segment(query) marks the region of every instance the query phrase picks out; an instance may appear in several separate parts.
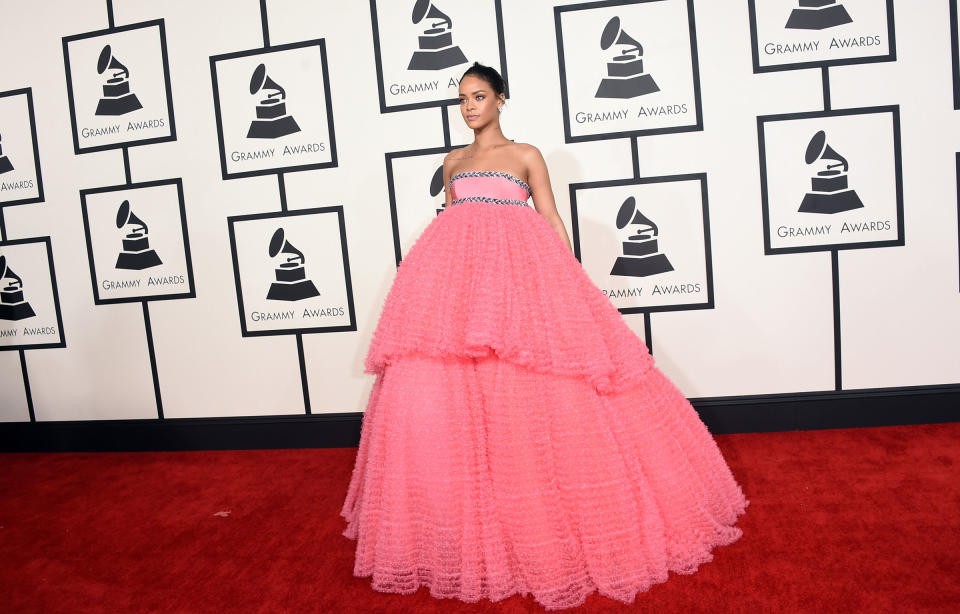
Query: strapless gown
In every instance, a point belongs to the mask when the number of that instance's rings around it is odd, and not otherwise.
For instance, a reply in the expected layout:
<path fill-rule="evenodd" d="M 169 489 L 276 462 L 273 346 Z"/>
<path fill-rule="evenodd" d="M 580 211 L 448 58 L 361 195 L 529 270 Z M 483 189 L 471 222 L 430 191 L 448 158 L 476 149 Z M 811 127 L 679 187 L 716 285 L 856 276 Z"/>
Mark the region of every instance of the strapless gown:
<path fill-rule="evenodd" d="M 649 351 L 544 218 L 528 205 L 529 185 L 506 172 L 464 172 L 451 177 L 452 204 L 431 221 L 403 258 L 387 296 L 365 359 L 365 372 L 376 375 L 362 420 L 361 437 L 341 516 L 348 522 L 342 535 L 356 541 L 353 575 L 370 578 L 373 590 L 408 594 L 425 585 L 434 597 L 498 601 L 512 594 L 530 595 L 549 611 L 579 605 L 593 592 L 627 603 L 672 572 L 689 574 L 711 559 L 714 547 L 735 542 L 743 532 L 733 524 L 749 505 L 707 428 L 682 393 L 658 370 Z"/>

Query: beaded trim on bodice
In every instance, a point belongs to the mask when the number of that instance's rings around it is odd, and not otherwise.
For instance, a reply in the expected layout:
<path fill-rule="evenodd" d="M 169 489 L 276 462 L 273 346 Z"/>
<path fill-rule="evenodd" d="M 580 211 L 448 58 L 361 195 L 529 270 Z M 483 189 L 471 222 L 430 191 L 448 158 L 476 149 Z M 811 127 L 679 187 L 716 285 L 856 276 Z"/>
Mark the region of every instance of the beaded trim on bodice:
<path fill-rule="evenodd" d="M 465 177 L 485 177 L 496 176 L 503 177 L 518 184 L 526 190 L 528 194 L 532 194 L 530 187 L 526 182 L 511 174 L 500 171 L 470 171 L 454 174 L 450 180 L 450 188 L 452 192 L 453 183 L 456 178 Z"/>
<path fill-rule="evenodd" d="M 508 204 L 524 206 L 528 206 L 526 201 L 523 201 L 515 199 L 504 199 L 481 196 L 475 196 L 471 197 L 468 197 L 452 200 L 450 204 L 451 206 L 467 202 L 480 202 L 496 204 Z"/>

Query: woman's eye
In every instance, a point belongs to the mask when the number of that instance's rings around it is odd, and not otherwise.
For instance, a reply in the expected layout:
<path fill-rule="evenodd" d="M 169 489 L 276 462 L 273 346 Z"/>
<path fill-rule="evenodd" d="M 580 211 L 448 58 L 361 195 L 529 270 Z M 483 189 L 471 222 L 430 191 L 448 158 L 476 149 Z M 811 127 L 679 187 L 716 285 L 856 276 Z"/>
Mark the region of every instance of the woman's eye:
<path fill-rule="evenodd" d="M 480 100 L 484 98 L 484 96 L 483 95 L 479 95 L 476 97 L 478 101 L 479 100 Z"/>

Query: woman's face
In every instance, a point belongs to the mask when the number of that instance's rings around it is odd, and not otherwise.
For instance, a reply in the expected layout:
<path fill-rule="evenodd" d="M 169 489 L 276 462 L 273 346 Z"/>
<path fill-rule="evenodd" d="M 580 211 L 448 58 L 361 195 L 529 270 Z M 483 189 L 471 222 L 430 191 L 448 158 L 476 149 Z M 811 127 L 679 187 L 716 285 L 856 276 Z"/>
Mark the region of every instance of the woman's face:
<path fill-rule="evenodd" d="M 499 101 L 492 88 L 487 81 L 474 75 L 468 75 L 460 81 L 459 90 L 460 111 L 468 127 L 478 131 L 492 121 L 498 121 L 498 107 Z"/>

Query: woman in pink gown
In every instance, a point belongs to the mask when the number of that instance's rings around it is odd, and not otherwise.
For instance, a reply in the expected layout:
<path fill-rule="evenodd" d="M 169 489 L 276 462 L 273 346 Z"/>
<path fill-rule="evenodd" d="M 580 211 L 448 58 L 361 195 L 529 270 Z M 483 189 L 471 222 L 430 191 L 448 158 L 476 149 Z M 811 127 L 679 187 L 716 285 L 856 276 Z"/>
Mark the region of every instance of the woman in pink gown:
<path fill-rule="evenodd" d="M 474 64 L 464 74 L 459 89 L 462 116 L 475 133 L 473 144 L 451 152 L 444 161 L 447 206 L 425 229 L 400 263 L 365 358 L 365 372 L 376 375 L 365 412 L 355 464 L 341 514 L 348 523 L 342 535 L 357 540 L 353 575 L 371 578 L 373 590 L 409 594 L 426 585 L 435 597 L 498 601 L 512 594 L 531 595 L 549 611 L 579 605 L 593 592 L 627 603 L 672 572 L 689 574 L 712 558 L 711 549 L 736 541 L 743 533 L 734 524 L 748 504 L 708 430 L 682 393 L 657 368 L 650 353 L 572 253 L 555 206 L 544 161 L 537 148 L 505 139 L 498 117 L 505 100 L 503 80 L 494 68 Z"/>

